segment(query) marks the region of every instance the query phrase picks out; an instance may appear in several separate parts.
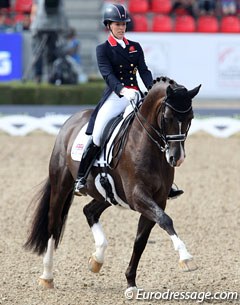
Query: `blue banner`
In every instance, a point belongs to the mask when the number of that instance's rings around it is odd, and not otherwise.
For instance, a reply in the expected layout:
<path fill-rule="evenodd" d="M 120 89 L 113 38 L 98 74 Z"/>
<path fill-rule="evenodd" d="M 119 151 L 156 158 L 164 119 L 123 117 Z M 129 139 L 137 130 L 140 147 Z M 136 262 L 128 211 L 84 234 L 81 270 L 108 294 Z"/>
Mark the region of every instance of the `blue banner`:
<path fill-rule="evenodd" d="M 5 81 L 18 80 L 22 78 L 22 46 L 23 42 L 22 35 L 18 33 L 0 33 L 0 82 Z"/>

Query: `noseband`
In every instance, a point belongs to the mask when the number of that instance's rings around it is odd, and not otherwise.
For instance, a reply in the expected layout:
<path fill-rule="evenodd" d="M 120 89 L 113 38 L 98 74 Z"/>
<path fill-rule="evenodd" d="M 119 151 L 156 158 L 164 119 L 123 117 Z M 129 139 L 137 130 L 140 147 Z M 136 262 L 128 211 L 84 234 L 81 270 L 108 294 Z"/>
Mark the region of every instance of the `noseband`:
<path fill-rule="evenodd" d="M 165 139 L 165 145 L 167 144 L 168 146 L 168 142 L 181 142 L 185 141 L 191 124 L 189 122 L 187 129 L 185 133 L 181 133 L 181 128 L 182 122 L 178 120 L 179 130 L 179 134 L 170 135 L 166 134 L 165 129 L 166 129 L 165 126 L 164 114 L 166 106 L 167 106 L 179 114 L 185 114 L 192 110 L 192 106 L 191 106 L 187 109 L 183 111 L 178 110 L 172 106 L 172 105 L 167 102 L 167 98 L 165 98 L 162 104 L 158 113 L 158 116 L 161 109 L 162 107 L 163 109 L 163 110 L 161 114 L 161 118 L 160 123 L 161 121 L 160 128 L 161 133 Z"/>
<path fill-rule="evenodd" d="M 188 112 L 192 110 L 192 106 L 191 106 L 186 110 L 182 111 L 175 109 L 172 105 L 167 102 L 167 97 L 165 97 L 161 104 L 157 113 L 157 118 L 160 114 L 161 116 L 159 129 L 160 127 L 160 132 L 151 124 L 147 121 L 145 117 L 137 110 L 137 108 L 136 104 L 134 100 L 131 101 L 132 106 L 134 110 L 135 116 L 140 124 L 146 132 L 148 136 L 157 146 L 161 151 L 162 152 L 164 152 L 169 149 L 169 142 L 183 142 L 186 140 L 189 129 L 191 125 L 191 123 L 188 124 L 187 129 L 185 133 L 181 133 L 181 126 L 182 122 L 178 121 L 179 125 L 179 134 L 170 135 L 166 133 L 164 115 L 166 107 L 167 106 L 176 112 L 180 114 L 183 114 Z M 144 125 L 146 125 L 156 134 L 159 139 L 160 140 L 155 140 L 154 138 L 146 128 Z M 164 144 L 164 146 L 160 145 L 161 139 Z"/>

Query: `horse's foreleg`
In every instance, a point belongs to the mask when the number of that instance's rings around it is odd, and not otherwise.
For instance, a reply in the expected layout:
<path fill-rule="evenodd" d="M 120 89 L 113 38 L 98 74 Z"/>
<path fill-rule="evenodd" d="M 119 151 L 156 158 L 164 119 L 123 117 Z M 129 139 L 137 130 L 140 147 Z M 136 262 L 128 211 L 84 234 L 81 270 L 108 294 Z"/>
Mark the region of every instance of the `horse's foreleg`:
<path fill-rule="evenodd" d="M 43 274 L 40 276 L 39 281 L 39 285 L 40 285 L 46 288 L 52 288 L 54 287 L 53 280 L 53 260 L 54 244 L 55 242 L 52 236 L 51 237 L 48 241 L 47 251 L 46 252 L 43 259 Z"/>
<path fill-rule="evenodd" d="M 188 252 L 185 245 L 181 239 L 180 239 L 175 231 L 172 220 L 162 209 L 159 214 L 159 218 L 157 222 L 160 226 L 163 229 L 168 233 L 173 243 L 175 250 L 179 252 L 179 264 L 180 268 L 184 271 L 192 271 L 197 269 L 197 267 L 193 260 L 193 259 L 192 255 Z"/>
<path fill-rule="evenodd" d="M 163 229 L 168 233 L 171 238 L 174 245 L 175 250 L 179 252 L 180 259 L 179 264 L 182 270 L 187 271 L 192 271 L 197 269 L 196 265 L 193 261 L 192 255 L 188 252 L 185 245 L 178 236 L 174 228 L 172 219 L 168 216 L 160 206 L 165 206 L 164 202 L 162 205 L 156 203 L 153 199 L 148 196 L 148 194 L 143 194 L 137 187 L 135 190 L 135 204 L 134 208 L 147 218 L 157 223 Z"/>
<path fill-rule="evenodd" d="M 170 235 L 171 238 L 174 246 L 175 250 L 179 252 L 179 264 L 180 268 L 184 271 L 193 271 L 197 269 L 197 265 L 194 263 L 192 255 L 188 252 L 185 245 L 180 238 L 176 235 Z"/>
<path fill-rule="evenodd" d="M 173 243 L 175 250 L 179 252 L 179 264 L 180 268 L 184 271 L 192 271 L 197 269 L 197 265 L 194 263 L 192 255 L 188 252 L 185 245 L 181 239 L 178 236 L 174 228 L 172 219 L 162 210 L 160 209 L 161 211 L 158 213 L 159 219 L 157 223 L 159 224 L 161 228 L 165 230 L 169 235 Z"/>
<path fill-rule="evenodd" d="M 96 251 L 93 253 L 89 260 L 89 268 L 92 272 L 97 273 L 99 272 L 103 264 L 104 260 L 104 254 L 108 244 L 104 233 L 101 225 L 99 221 L 100 216 L 104 210 L 110 206 L 111 205 L 105 202 L 99 202 L 95 200 L 92 200 L 89 204 L 84 207 L 84 213 L 86 217 L 94 238 Z"/>
<path fill-rule="evenodd" d="M 179 252 L 179 264 L 180 268 L 184 271 L 192 271 L 197 269 L 197 267 L 193 260 L 193 259 L 192 255 L 188 252 L 185 245 L 181 239 L 178 236 L 174 228 L 172 219 L 162 210 L 160 209 L 159 213 L 157 214 L 158 216 L 158 220 L 157 222 L 161 228 L 165 230 L 169 235 L 173 243 L 175 250 Z"/>
<path fill-rule="evenodd" d="M 132 295 L 136 289 L 136 273 L 139 261 L 144 250 L 151 231 L 153 227 L 155 224 L 155 222 L 151 221 L 143 216 L 141 214 L 138 224 L 138 226 L 136 238 L 134 244 L 133 251 L 130 262 L 125 274 L 127 279 L 128 289 L 127 287 L 126 294 L 128 295 L 130 290 L 131 292 L 132 290 Z"/>

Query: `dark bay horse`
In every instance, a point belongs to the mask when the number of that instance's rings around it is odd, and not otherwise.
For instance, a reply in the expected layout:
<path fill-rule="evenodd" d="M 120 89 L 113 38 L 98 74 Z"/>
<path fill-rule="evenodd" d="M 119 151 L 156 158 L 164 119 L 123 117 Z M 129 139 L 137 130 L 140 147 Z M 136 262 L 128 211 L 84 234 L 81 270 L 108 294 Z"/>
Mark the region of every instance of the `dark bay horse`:
<path fill-rule="evenodd" d="M 161 77 L 156 80 L 146 96 L 127 132 L 126 142 L 116 168 L 106 168 L 115 183 L 118 196 L 127 207 L 140 213 L 139 221 L 131 259 L 126 274 L 128 290 L 136 290 L 136 275 L 138 264 L 152 229 L 156 223 L 169 234 L 175 248 L 179 253 L 181 268 L 186 271 L 193 270 L 197 268 L 190 254 L 174 229 L 172 219 L 164 212 L 169 193 L 174 177 L 174 167 L 181 165 L 185 157 L 184 145 L 191 122 L 193 118 L 192 100 L 198 93 L 201 85 L 193 89 L 189 90 L 166 77 Z M 40 279 L 40 285 L 49 288 L 53 287 L 53 253 L 60 241 L 64 226 L 73 197 L 73 189 L 79 163 L 71 159 L 71 150 L 74 141 L 81 128 L 88 122 L 92 110 L 85 110 L 70 117 L 62 127 L 56 139 L 49 166 L 49 175 L 39 195 L 39 201 L 32 222 L 32 226 L 25 247 L 40 255 L 44 254 L 43 263 L 43 273 Z M 98 192 L 95 183 L 95 178 L 101 169 L 93 167 L 88 177 L 86 191 L 92 199 L 83 210 L 94 237 L 96 249 L 89 261 L 89 269 L 94 272 L 99 272 L 104 260 L 104 252 L 107 246 L 107 241 L 102 230 L 99 219 L 103 211 L 112 205 Z"/>

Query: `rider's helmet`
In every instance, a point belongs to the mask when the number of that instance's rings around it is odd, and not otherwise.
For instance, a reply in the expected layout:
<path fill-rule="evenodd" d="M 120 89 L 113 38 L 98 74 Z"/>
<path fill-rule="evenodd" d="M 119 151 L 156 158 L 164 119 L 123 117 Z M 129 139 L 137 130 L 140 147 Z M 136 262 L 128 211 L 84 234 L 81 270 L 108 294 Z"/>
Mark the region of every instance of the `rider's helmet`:
<path fill-rule="evenodd" d="M 109 22 L 125 22 L 127 23 L 131 21 L 131 20 L 128 13 L 126 9 L 123 5 L 119 4 L 108 4 L 106 8 L 103 15 L 103 22 L 106 27 Z"/>

